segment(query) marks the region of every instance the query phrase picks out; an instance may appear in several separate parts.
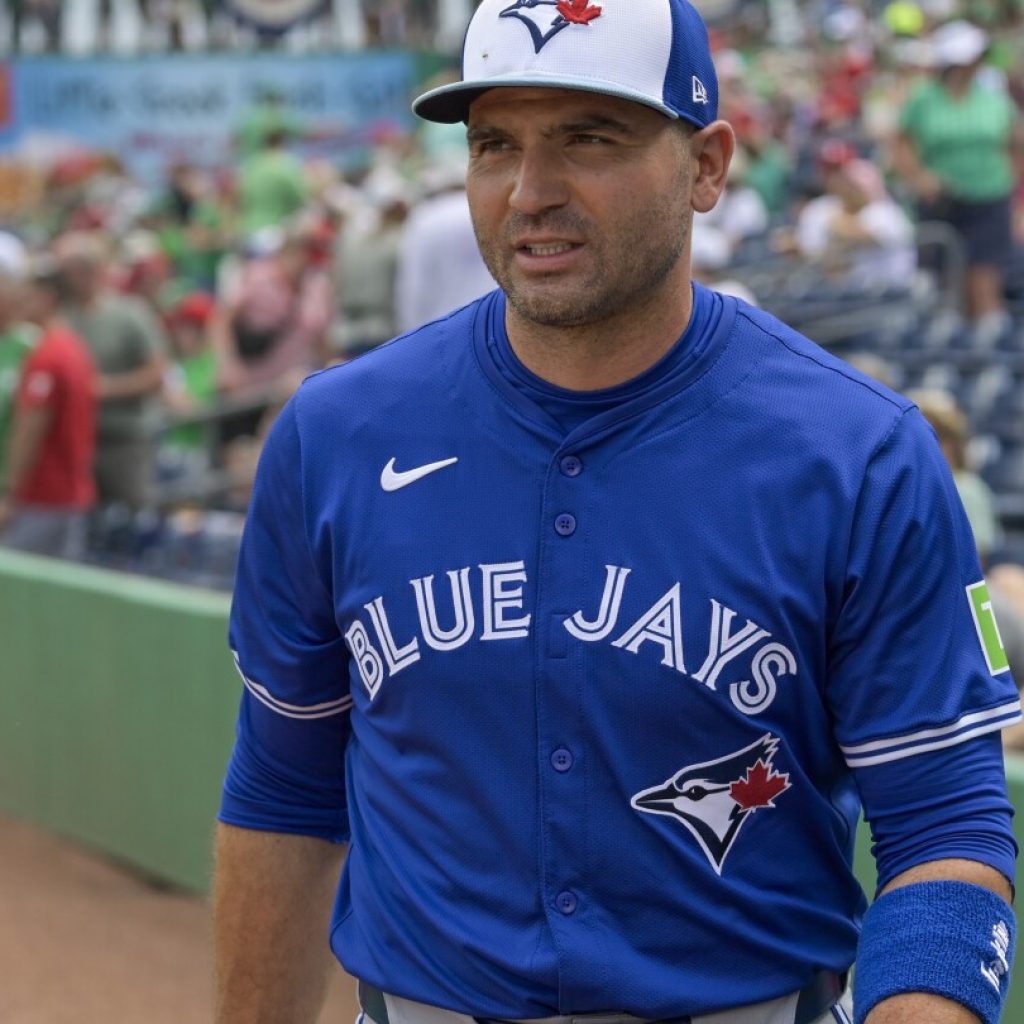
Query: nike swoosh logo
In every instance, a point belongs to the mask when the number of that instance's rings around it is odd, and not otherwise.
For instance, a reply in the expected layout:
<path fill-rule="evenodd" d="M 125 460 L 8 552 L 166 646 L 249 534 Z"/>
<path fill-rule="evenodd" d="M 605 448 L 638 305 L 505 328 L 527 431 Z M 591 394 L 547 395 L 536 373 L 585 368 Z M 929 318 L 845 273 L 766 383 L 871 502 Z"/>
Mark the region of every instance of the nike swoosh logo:
<path fill-rule="evenodd" d="M 395 458 L 390 460 L 381 473 L 380 484 L 384 491 L 391 492 L 401 489 L 435 472 L 458 462 L 457 456 L 447 459 L 420 466 L 406 471 L 395 471 Z"/>

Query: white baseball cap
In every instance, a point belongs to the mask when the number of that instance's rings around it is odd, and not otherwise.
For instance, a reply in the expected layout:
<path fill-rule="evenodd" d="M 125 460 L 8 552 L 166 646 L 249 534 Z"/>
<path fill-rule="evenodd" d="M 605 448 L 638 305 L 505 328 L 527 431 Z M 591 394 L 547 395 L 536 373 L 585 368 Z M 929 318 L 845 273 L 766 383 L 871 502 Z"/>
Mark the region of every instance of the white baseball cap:
<path fill-rule="evenodd" d="M 702 128 L 717 118 L 718 84 L 705 24 L 689 0 L 482 0 L 469 24 L 463 48 L 462 81 L 430 90 L 413 101 L 413 110 L 422 118 L 446 124 L 467 120 L 470 103 L 483 92 L 494 87 L 553 87 L 600 93 L 638 102 L 674 119 L 683 118 Z"/>
<path fill-rule="evenodd" d="M 988 47 L 989 41 L 985 31 L 967 20 L 956 20 L 943 25 L 934 31 L 931 40 L 933 59 L 937 67 L 961 67 L 973 64 L 982 57 Z"/>

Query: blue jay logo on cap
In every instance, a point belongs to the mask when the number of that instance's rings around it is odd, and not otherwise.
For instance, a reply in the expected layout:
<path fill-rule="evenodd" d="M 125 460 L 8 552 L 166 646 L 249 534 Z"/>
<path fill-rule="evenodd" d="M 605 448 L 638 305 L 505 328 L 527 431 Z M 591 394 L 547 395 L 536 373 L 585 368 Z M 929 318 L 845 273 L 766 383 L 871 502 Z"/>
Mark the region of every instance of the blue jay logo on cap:
<path fill-rule="evenodd" d="M 587 25 L 602 14 L 602 8 L 598 6 L 591 6 L 589 0 L 517 0 L 513 4 L 501 11 L 499 17 L 515 18 L 525 24 L 529 30 L 537 53 L 556 35 L 571 24 Z"/>

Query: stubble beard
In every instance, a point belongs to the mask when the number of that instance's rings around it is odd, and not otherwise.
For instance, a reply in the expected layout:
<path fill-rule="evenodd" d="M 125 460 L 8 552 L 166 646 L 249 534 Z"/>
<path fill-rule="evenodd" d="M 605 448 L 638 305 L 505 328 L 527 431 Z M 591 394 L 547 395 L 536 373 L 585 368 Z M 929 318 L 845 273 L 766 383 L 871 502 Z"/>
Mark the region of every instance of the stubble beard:
<path fill-rule="evenodd" d="M 687 242 L 689 226 L 675 210 L 665 211 L 652 205 L 647 216 L 633 221 L 611 246 L 598 239 L 577 219 L 563 216 L 545 217 L 509 224 L 505 230 L 510 236 L 524 228 L 572 237 L 586 237 L 592 267 L 584 277 L 560 283 L 558 273 L 523 281 L 513 270 L 510 244 L 478 235 L 478 242 L 484 262 L 505 293 L 511 310 L 524 321 L 539 327 L 568 329 L 591 326 L 629 315 L 652 301 L 678 264 Z M 674 234 L 668 225 L 678 227 Z"/>

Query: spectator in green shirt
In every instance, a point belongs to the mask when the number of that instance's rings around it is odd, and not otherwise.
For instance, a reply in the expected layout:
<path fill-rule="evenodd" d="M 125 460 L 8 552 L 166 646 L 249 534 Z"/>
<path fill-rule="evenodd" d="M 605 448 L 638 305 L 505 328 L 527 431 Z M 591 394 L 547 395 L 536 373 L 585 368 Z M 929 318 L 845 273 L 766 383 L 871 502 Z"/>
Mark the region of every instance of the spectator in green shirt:
<path fill-rule="evenodd" d="M 966 260 L 965 305 L 977 336 L 996 337 L 1010 325 L 1004 302 L 1004 277 L 1013 249 L 1011 196 L 1015 185 L 1011 151 L 1019 136 L 1018 111 L 1005 89 L 997 88 L 977 76 L 989 44 L 985 31 L 963 20 L 948 23 L 933 32 L 932 42 L 936 63 L 935 74 L 922 80 L 903 107 L 894 158 L 895 168 L 917 201 L 919 221 L 939 221 L 951 226 L 960 240 Z"/>
<path fill-rule="evenodd" d="M 265 92 L 246 113 L 238 127 L 234 137 L 235 144 L 239 153 L 243 158 L 259 152 L 264 146 L 268 133 L 275 131 L 284 130 L 289 137 L 298 136 L 301 132 L 299 121 L 287 108 L 284 96 L 273 90 Z"/>
<path fill-rule="evenodd" d="M 229 246 L 231 226 L 224 207 L 219 203 L 206 175 L 200 168 L 181 161 L 169 167 L 167 190 L 149 214 L 149 219 L 163 251 L 172 262 L 175 277 L 186 287 L 201 290 L 212 290 L 216 287 L 220 265 Z"/>
<path fill-rule="evenodd" d="M 300 160 L 285 148 L 289 132 L 283 127 L 278 127 L 266 133 L 264 147 L 243 161 L 240 172 L 239 193 L 241 228 L 244 235 L 250 237 L 263 228 L 281 226 L 304 208 L 309 191 L 305 170 Z"/>
<path fill-rule="evenodd" d="M 194 292 L 183 296 L 170 311 L 167 320 L 173 355 L 164 383 L 163 396 L 165 407 L 172 413 L 187 415 L 200 412 L 214 404 L 218 393 L 217 375 L 218 367 L 217 355 L 210 342 L 208 326 L 216 304 L 213 297 L 206 293 Z M 165 440 L 166 446 L 178 453 L 199 453 L 205 457 L 210 455 L 209 432 L 200 424 L 180 425 L 169 432 Z"/>

